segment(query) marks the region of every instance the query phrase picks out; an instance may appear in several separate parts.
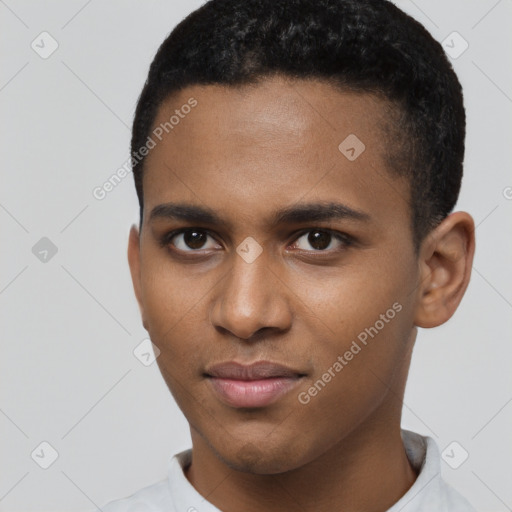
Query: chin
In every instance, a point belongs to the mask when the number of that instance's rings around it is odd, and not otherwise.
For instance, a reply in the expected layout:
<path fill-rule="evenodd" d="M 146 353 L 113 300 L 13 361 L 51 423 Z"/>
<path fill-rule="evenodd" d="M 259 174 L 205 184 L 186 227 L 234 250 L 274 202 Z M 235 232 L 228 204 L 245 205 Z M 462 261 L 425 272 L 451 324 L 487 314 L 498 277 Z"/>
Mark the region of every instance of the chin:
<path fill-rule="evenodd" d="M 227 466 L 236 471 L 254 474 L 266 475 L 283 473 L 295 469 L 301 465 L 301 461 L 294 459 L 293 454 L 297 456 L 297 451 L 284 448 L 280 449 L 267 443 L 262 449 L 260 440 L 257 445 L 248 441 L 238 447 L 229 446 L 228 452 L 218 453 L 217 451 L 217 455 Z"/>

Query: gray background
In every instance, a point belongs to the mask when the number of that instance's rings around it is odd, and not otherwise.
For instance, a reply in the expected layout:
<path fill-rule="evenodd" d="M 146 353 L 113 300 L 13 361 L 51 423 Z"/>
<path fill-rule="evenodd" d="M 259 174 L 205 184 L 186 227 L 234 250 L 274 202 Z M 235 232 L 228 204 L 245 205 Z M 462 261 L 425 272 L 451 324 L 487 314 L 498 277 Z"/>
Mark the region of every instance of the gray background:
<path fill-rule="evenodd" d="M 191 445 L 187 425 L 154 365 L 144 366 L 132 352 L 147 335 L 141 324 L 125 257 L 129 225 L 138 222 L 138 206 L 131 174 L 100 202 L 91 191 L 109 178 L 129 157 L 130 129 L 135 103 L 158 45 L 182 18 L 201 4 L 197 1 L 8 1 L 0 1 L 2 57 L 0 72 L 2 183 L 0 190 L 1 254 L 0 301 L 3 336 L 0 361 L 0 438 L 1 442 L 0 511 L 87 511 L 165 477 L 169 456 Z M 512 0 L 401 0 L 396 3 L 422 23 L 441 42 L 456 30 L 470 47 L 453 61 L 465 91 L 468 125 L 465 177 L 457 209 L 470 211 L 477 225 L 477 249 L 471 284 L 456 315 L 446 324 L 432 331 L 420 328 L 404 403 L 403 426 L 434 438 L 442 451 L 455 440 L 458 444 L 450 454 L 453 462 L 466 450 L 470 457 L 455 470 L 442 460 L 443 475 L 481 511 L 512 511 L 512 434 L 511 310 L 512 202 L 511 149 L 512 74 L 510 65 Z M 51 41 L 38 35 L 45 30 L 58 42 L 58 49 L 45 60 L 31 48 L 32 42 L 50 50 Z M 47 470 L 40 468 L 52 456 L 44 441 L 53 446 L 60 456 Z M 45 236 L 58 248 L 44 258 Z M 453 36 L 447 40 L 455 52 L 463 47 Z"/>

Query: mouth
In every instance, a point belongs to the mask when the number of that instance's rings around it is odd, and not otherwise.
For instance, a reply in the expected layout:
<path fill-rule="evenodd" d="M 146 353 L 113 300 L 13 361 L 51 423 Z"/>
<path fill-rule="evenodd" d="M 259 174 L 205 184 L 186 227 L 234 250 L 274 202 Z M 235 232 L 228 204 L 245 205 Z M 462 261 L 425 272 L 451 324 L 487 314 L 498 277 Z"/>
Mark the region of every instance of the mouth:
<path fill-rule="evenodd" d="M 283 397 L 299 384 L 306 375 L 305 373 L 279 364 L 266 361 L 259 361 L 249 365 L 244 365 L 234 362 L 223 363 L 211 367 L 202 375 L 208 379 L 214 392 L 220 401 L 229 406 L 237 408 L 255 408 L 268 406 Z"/>

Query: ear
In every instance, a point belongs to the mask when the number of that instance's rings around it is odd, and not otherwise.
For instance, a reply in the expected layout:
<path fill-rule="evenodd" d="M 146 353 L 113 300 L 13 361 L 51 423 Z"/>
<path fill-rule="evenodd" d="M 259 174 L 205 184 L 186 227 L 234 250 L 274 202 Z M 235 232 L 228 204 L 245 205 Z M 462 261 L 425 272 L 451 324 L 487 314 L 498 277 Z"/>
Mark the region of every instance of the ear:
<path fill-rule="evenodd" d="M 128 250 L 128 259 L 132 281 L 136 298 L 138 303 L 143 325 L 147 331 L 147 323 L 145 319 L 142 297 L 141 275 L 140 268 L 140 235 L 137 227 L 134 223 L 131 227 L 129 235 Z"/>
<path fill-rule="evenodd" d="M 474 222 L 472 217 L 466 212 L 454 212 L 446 218 L 429 234 L 421 245 L 419 258 L 420 272 L 420 281 L 418 286 L 414 324 L 420 327 L 427 328 L 439 326 L 447 321 L 455 312 L 467 288 L 470 279 L 475 248 Z"/>

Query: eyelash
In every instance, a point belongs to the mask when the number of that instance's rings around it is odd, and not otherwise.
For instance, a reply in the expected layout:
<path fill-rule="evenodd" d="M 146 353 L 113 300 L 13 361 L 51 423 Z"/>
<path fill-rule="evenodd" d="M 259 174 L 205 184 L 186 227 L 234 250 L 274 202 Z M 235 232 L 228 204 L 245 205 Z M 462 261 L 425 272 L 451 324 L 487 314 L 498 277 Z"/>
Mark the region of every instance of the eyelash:
<path fill-rule="evenodd" d="M 295 234 L 294 243 L 304 235 L 313 232 L 320 232 L 329 234 L 335 239 L 340 242 L 343 248 L 347 248 L 355 244 L 355 239 L 348 235 L 330 229 L 317 227 L 302 230 Z M 162 247 L 166 247 L 170 245 L 172 239 L 176 236 L 187 232 L 198 231 L 206 234 L 218 242 L 216 238 L 208 229 L 191 227 L 174 230 L 165 234 L 161 237 L 159 245 Z M 311 250 L 297 249 L 303 253 L 328 254 L 338 251 L 337 249 Z M 202 249 L 183 251 L 180 249 L 176 249 L 180 254 L 189 253 L 199 253 Z"/>

